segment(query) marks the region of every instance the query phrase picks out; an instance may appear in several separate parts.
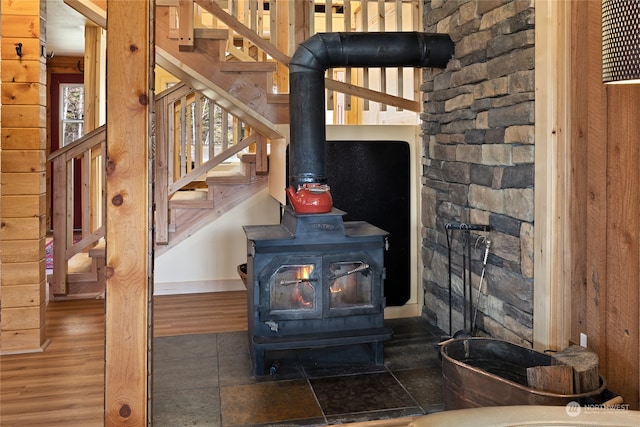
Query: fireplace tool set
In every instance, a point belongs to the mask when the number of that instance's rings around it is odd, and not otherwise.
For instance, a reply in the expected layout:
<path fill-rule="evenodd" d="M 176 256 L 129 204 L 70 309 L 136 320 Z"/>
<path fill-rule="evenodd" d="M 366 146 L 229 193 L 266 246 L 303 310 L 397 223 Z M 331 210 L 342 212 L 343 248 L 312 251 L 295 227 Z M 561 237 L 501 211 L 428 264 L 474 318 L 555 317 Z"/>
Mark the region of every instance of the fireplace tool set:
<path fill-rule="evenodd" d="M 486 232 L 490 231 L 490 226 L 485 225 L 458 223 L 446 223 L 445 228 L 447 240 L 448 262 L 448 283 L 449 305 L 449 337 L 443 337 L 443 341 L 453 338 L 471 337 L 475 334 L 477 327 L 477 316 L 483 285 L 488 257 L 491 245 L 491 241 L 484 235 L 477 236 L 475 240 L 475 247 L 477 248 L 479 244 L 484 244 L 485 249 L 482 262 L 482 268 L 475 308 L 474 308 L 472 294 L 473 287 L 472 282 L 472 259 L 471 255 L 472 243 L 471 231 Z M 454 229 L 460 231 L 460 237 L 462 244 L 462 271 L 461 276 L 463 280 L 463 306 L 462 310 L 463 316 L 463 328 L 452 334 L 452 313 L 453 309 L 452 286 L 452 238 L 451 234 Z"/>

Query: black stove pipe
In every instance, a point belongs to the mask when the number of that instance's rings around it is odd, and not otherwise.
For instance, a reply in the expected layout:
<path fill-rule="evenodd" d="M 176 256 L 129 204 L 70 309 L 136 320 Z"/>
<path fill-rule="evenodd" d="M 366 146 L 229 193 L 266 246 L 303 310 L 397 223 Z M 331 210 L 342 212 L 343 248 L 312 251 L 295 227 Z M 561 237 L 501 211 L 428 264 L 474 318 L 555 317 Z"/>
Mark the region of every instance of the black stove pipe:
<path fill-rule="evenodd" d="M 289 168 L 290 184 L 294 189 L 306 183 L 326 183 L 325 168 L 325 141 L 326 137 L 324 100 L 325 96 L 324 73 L 326 69 L 336 67 L 426 67 L 445 68 L 454 53 L 454 45 L 449 35 L 414 32 L 385 32 L 383 33 L 318 33 L 299 45 L 289 64 L 290 90 L 290 164 Z"/>

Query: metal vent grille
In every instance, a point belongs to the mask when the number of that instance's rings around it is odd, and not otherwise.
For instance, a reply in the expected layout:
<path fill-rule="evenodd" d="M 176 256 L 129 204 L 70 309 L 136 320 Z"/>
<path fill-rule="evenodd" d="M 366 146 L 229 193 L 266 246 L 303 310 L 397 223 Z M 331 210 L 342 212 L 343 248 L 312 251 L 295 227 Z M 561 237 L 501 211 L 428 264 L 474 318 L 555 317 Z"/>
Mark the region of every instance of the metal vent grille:
<path fill-rule="evenodd" d="M 640 83 L 640 0 L 602 0 L 602 47 L 603 81 L 607 83 L 620 82 L 633 82 Z"/>

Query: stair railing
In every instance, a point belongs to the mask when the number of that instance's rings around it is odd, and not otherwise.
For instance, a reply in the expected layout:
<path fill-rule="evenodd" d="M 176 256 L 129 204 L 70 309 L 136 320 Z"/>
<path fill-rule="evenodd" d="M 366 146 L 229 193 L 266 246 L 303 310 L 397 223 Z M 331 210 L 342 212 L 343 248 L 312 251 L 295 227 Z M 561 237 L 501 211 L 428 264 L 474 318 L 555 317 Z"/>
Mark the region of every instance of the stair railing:
<path fill-rule="evenodd" d="M 156 97 L 155 189 L 155 236 L 156 244 L 165 245 L 169 243 L 170 217 L 169 201 L 173 194 L 182 189 L 189 189 L 204 181 L 206 173 L 222 163 L 239 161 L 237 155 L 243 151 L 259 154 L 266 157 L 268 139 L 254 131 L 247 125 L 201 93 L 182 83 L 159 93 Z M 265 160 L 256 165 L 267 165 Z M 266 170 L 257 170 L 257 172 L 266 172 Z"/>
<path fill-rule="evenodd" d="M 274 60 L 279 64 L 273 75 L 272 86 L 276 93 L 288 93 L 288 70 L 289 56 L 300 42 L 317 32 L 348 31 L 362 32 L 409 31 L 421 31 L 421 0 L 331 0 L 296 2 L 285 1 L 229 0 L 220 3 L 213 0 L 194 0 L 198 11 L 195 15 L 209 14 L 214 17 L 208 20 L 218 28 L 227 28 L 229 33 L 228 54 L 235 59 L 244 60 L 248 57 L 258 61 Z M 334 124 L 353 123 L 358 113 L 352 110 L 369 111 L 371 101 L 379 103 L 379 111 L 385 111 L 387 106 L 414 112 L 420 112 L 420 87 L 421 77 L 419 68 L 365 68 L 361 69 L 337 68 L 328 70 L 325 85 L 327 89 L 327 110 L 334 110 Z M 309 17 L 301 17 L 302 13 L 308 13 Z M 352 95 L 361 101 L 352 101 Z M 335 92 L 345 94 L 339 96 Z"/>
<path fill-rule="evenodd" d="M 51 288 L 52 294 L 66 294 L 68 289 L 67 280 L 69 261 L 72 257 L 91 248 L 105 236 L 106 209 L 105 186 L 106 134 L 104 125 L 51 154 L 48 159 L 52 164 L 53 195 L 52 201 L 53 257 L 53 270 Z M 74 206 L 82 206 L 81 215 L 81 231 L 74 230 Z M 79 185 L 81 201 L 76 199 L 76 192 Z"/>

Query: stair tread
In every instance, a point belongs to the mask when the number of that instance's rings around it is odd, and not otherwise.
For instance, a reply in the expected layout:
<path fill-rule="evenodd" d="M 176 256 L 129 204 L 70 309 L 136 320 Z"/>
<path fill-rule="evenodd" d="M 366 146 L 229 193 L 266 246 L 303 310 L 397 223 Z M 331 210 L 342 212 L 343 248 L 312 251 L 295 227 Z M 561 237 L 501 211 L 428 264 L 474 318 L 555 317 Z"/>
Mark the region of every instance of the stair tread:
<path fill-rule="evenodd" d="M 169 207 L 173 209 L 208 209 L 214 207 L 214 201 L 209 197 L 209 193 L 208 189 L 202 189 L 183 191 L 178 191 L 172 195 L 169 201 Z"/>
<path fill-rule="evenodd" d="M 92 270 L 92 261 L 88 253 L 79 253 L 74 256 L 68 261 L 68 274 L 90 273 Z"/>
<path fill-rule="evenodd" d="M 218 171 L 212 170 L 207 173 L 207 179 L 211 177 L 233 177 L 244 176 L 244 173 L 241 171 Z"/>
<path fill-rule="evenodd" d="M 207 200 L 207 190 L 196 190 L 178 191 L 171 196 L 170 202 L 177 201 L 184 201 Z"/>
<path fill-rule="evenodd" d="M 96 245 L 92 248 L 90 249 L 88 253 L 90 258 L 96 258 L 100 257 L 104 258 L 106 255 L 106 244 L 104 239 L 100 239 Z"/>

